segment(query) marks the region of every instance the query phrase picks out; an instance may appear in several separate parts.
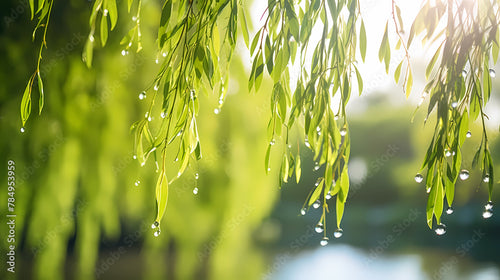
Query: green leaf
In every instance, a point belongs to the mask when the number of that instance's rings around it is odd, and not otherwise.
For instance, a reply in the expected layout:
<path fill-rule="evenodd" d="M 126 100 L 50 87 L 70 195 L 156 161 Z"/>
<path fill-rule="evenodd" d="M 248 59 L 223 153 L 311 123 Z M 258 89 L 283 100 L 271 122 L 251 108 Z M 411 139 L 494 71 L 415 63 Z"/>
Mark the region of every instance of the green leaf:
<path fill-rule="evenodd" d="M 107 17 L 103 17 L 101 18 L 100 27 L 100 31 L 101 43 L 103 47 L 105 46 L 107 41 L 108 35 L 108 25 Z"/>
<path fill-rule="evenodd" d="M 169 0 L 165 2 L 162 8 L 162 12 L 160 20 L 160 26 L 162 27 L 166 27 L 170 18 L 171 14 L 172 1 L 170 0 Z"/>
<path fill-rule="evenodd" d="M 289 161 L 287 156 L 285 155 L 283 158 L 282 164 L 281 168 L 283 172 L 282 176 L 283 182 L 287 183 L 288 181 L 289 173 L 288 175 L 289 167 Z"/>
<path fill-rule="evenodd" d="M 106 0 L 105 5 L 105 9 L 109 10 L 108 11 L 109 16 L 111 24 L 111 30 L 113 30 L 116 25 L 118 16 L 118 13 L 116 4 L 116 0 Z"/>
<path fill-rule="evenodd" d="M 256 34 L 254 38 L 253 39 L 250 50 L 250 53 L 253 54 L 256 47 L 259 41 L 261 30 L 259 30 Z"/>
<path fill-rule="evenodd" d="M 272 145 L 270 144 L 269 144 L 266 152 L 265 159 L 265 170 L 266 174 L 269 174 L 270 168 L 270 153 Z"/>
<path fill-rule="evenodd" d="M 240 24 L 244 40 L 247 47 L 248 49 L 249 45 L 249 34 L 247 22 L 245 14 L 243 8 L 242 9 L 240 5 L 240 15 L 239 20 L 240 18 Z"/>
<path fill-rule="evenodd" d="M 360 35 L 360 51 L 363 62 L 365 61 L 366 51 L 367 44 L 366 33 L 364 22 L 365 21 L 361 20 Z"/>
<path fill-rule="evenodd" d="M 408 98 L 411 92 L 411 91 L 413 84 L 413 76 L 411 68 L 408 68 L 408 77 L 406 81 L 406 85 L 405 89 L 406 97 Z"/>
<path fill-rule="evenodd" d="M 339 195 L 340 200 L 344 203 L 346 202 L 348 193 L 349 191 L 349 180 L 347 166 L 344 166 L 343 170 L 340 176 L 340 190 L 338 195 Z"/>
<path fill-rule="evenodd" d="M 34 5 L 35 7 L 34 2 L 34 0 L 29 0 L 30 11 L 31 13 L 30 12 L 31 18 L 31 20 L 33 20 L 34 14 Z"/>
<path fill-rule="evenodd" d="M 299 183 L 301 175 L 301 162 L 300 155 L 297 155 L 295 165 L 295 175 L 297 184 Z"/>
<path fill-rule="evenodd" d="M 168 182 L 164 169 L 163 169 L 159 176 L 157 180 L 156 189 L 156 197 L 157 211 L 157 215 L 155 221 L 159 223 L 164 215 L 165 212 L 168 199 Z"/>
<path fill-rule="evenodd" d="M 387 32 L 388 26 L 388 22 L 386 22 L 385 30 L 384 33 L 379 50 L 379 55 L 378 53 L 379 61 L 382 62 L 385 57 L 387 48 L 389 47 L 388 44 L 388 36 Z"/>
<path fill-rule="evenodd" d="M 322 192 L 324 184 L 324 181 L 321 177 L 317 182 L 314 190 L 312 194 L 309 199 L 308 206 L 310 206 L 317 200 L 318 200 Z"/>
<path fill-rule="evenodd" d="M 340 224 L 343 217 L 344 210 L 345 206 L 345 203 L 341 201 L 340 197 L 338 196 L 337 195 L 336 208 L 336 214 L 337 228 L 340 228 Z"/>
<path fill-rule="evenodd" d="M 394 77 L 396 83 L 398 83 L 400 78 L 401 70 L 404 60 L 402 60 L 399 64 L 395 70 Z"/>
<path fill-rule="evenodd" d="M 31 98 L 32 78 L 30 78 L 23 94 L 23 95 L 20 108 L 21 112 L 22 125 L 25 126 L 25 124 L 29 117 L 31 112 Z"/>
<path fill-rule="evenodd" d="M 442 46 L 442 44 L 437 50 L 431 59 L 431 60 L 427 66 L 426 69 L 425 76 L 426 74 L 426 79 L 428 79 L 431 72 L 439 56 Z"/>
<path fill-rule="evenodd" d="M 195 155 L 197 160 L 201 160 L 202 158 L 202 156 L 200 143 L 198 140 L 195 150 Z"/>
<path fill-rule="evenodd" d="M 84 47 L 84 49 L 82 55 L 82 59 L 86 64 L 88 68 L 91 68 L 92 64 L 93 54 L 93 43 L 88 38 L 87 41 Z"/>
<path fill-rule="evenodd" d="M 128 11 L 130 14 L 131 7 L 134 0 L 128 0 L 127 5 Z"/>
<path fill-rule="evenodd" d="M 361 96 L 363 89 L 363 81 L 360 73 L 357 67 L 355 66 L 354 66 L 357 78 L 359 94 Z"/>
<path fill-rule="evenodd" d="M 41 114 L 44 104 L 44 94 L 43 83 L 40 74 L 40 72 L 37 72 L 38 81 L 39 95 L 39 115 Z"/>

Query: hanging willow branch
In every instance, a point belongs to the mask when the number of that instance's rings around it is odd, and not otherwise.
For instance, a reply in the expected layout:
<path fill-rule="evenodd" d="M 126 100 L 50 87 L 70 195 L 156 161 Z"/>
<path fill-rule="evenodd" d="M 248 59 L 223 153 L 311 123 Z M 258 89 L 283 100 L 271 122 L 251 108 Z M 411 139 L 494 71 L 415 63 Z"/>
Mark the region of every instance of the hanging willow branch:
<path fill-rule="evenodd" d="M 324 234 L 322 245 L 328 244 L 326 226 L 332 200 L 335 196 L 336 227 L 335 238 L 342 235 L 341 222 L 349 190 L 348 163 L 350 152 L 350 137 L 346 108 L 355 84 L 361 94 L 363 90 L 363 80 L 357 68 L 359 54 L 364 62 L 367 45 L 365 25 L 360 15 L 359 0 L 302 1 L 282 0 L 270 1 L 262 16 L 263 25 L 259 28 L 251 42 L 242 3 L 235 0 L 203 1 L 184 0 L 178 1 L 167 0 L 163 3 L 158 31 L 158 49 L 156 62 L 162 66 L 149 86 L 139 94 L 139 99 L 150 104 L 143 118 L 132 125 L 135 137 L 135 157 L 143 166 L 150 157 L 154 158 L 159 173 L 156 190 L 157 213 L 153 227 L 157 236 L 160 232 L 160 224 L 166 208 L 169 184 L 182 175 L 192 160 L 199 160 L 202 156 L 197 124 L 199 106 L 198 95 L 212 92 L 219 97 L 219 106 L 214 112 L 219 114 L 227 94 L 228 68 L 237 39 L 239 21 L 243 38 L 253 58 L 248 85 L 249 90 L 259 90 L 266 71 L 272 80 L 270 118 L 267 130 L 269 144 L 265 157 L 265 170 L 269 173 L 271 149 L 280 136 L 285 142 L 280 170 L 280 185 L 294 175 L 298 183 L 301 176 L 300 144 L 295 150 L 289 136 L 294 127 L 303 134 L 305 146 L 314 152 L 315 169 L 323 171 L 307 197 L 300 214 L 305 215 L 308 207 L 322 208 L 322 215 L 315 230 Z M 496 74 L 489 64 L 496 63 L 499 51 L 499 2 L 486 0 L 456 2 L 452 0 L 425 1 L 410 29 L 407 39 L 403 38 L 403 23 L 399 6 L 392 0 L 391 17 L 387 19 L 379 50 L 379 58 L 389 74 L 391 47 L 388 34 L 393 22 L 398 38 L 395 48 L 403 47 L 406 54 L 394 71 L 395 82 L 399 82 L 404 62 L 406 63 L 403 85 L 406 96 L 412 91 L 413 79 L 409 50 L 415 38 L 420 38 L 429 45 L 437 41 L 438 49 L 426 67 L 427 84 L 421 99 L 429 98 L 426 121 L 437 107 L 435 131 L 420 171 L 427 170 L 425 182 L 429 196 L 427 207 L 427 223 L 431 229 L 435 218 L 438 235 L 446 232 L 441 220 L 445 199 L 451 210 L 457 178 L 465 180 L 469 173 L 462 165 L 462 145 L 469 135 L 469 123 L 480 117 L 482 124 L 482 141 L 471 165 L 478 165 L 488 186 L 490 201 L 494 183 L 493 164 L 486 131 L 484 107 L 491 96 L 491 79 Z M 118 11 L 115 0 L 95 0 L 89 22 L 90 32 L 81 57 L 90 68 L 97 32 L 102 47 L 106 44 L 109 32 L 117 25 Z M 21 103 L 21 119 L 24 127 L 31 110 L 31 88 L 37 75 L 40 94 L 39 113 L 43 106 L 43 88 L 39 67 L 53 1 L 30 1 L 32 15 L 39 15 L 37 28 L 44 28 L 36 71 L 30 78 Z M 121 40 L 123 56 L 135 45 L 137 53 L 142 50 L 140 25 L 142 0 L 134 7 L 133 26 Z M 301 66 L 296 85 L 290 85 L 290 68 L 292 64 Z M 486 207 L 484 217 L 491 217 L 491 200 Z M 313 42 L 310 35 L 321 32 L 319 42 Z M 131 12 L 134 0 L 127 0 L 127 11 Z M 425 180 L 420 173 L 414 178 L 418 183 Z"/>

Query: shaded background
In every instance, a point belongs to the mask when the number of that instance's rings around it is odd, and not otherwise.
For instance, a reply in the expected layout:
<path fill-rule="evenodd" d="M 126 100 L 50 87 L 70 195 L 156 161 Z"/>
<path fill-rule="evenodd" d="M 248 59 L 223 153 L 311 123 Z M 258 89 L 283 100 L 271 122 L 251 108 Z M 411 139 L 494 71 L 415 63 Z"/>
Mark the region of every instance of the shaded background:
<path fill-rule="evenodd" d="M 156 177 L 154 161 L 142 167 L 132 159 L 133 137 L 130 133 L 130 124 L 142 117 L 148 103 L 137 98 L 157 71 L 155 38 L 161 2 L 144 1 L 142 22 L 144 51 L 122 57 L 119 42 L 133 22 L 122 8 L 117 27 L 111 34 L 106 49 L 96 48 L 93 68 L 88 70 L 81 60 L 81 51 L 88 34 L 88 20 L 92 2 L 74 1 L 56 1 L 48 32 L 48 49 L 44 50 L 41 70 L 45 86 L 45 106 L 41 116 L 37 115 L 37 92 L 33 96 L 33 111 L 24 133 L 20 132 L 21 123 L 19 109 L 23 89 L 35 67 L 39 36 L 34 44 L 30 39 L 35 23 L 30 21 L 27 1 L 2 1 L 0 9 L 0 163 L 3 186 L 0 191 L 1 237 L 9 233 L 4 214 L 7 210 L 7 160 L 14 160 L 16 165 L 16 275 L 6 273 L 6 262 L 2 261 L 0 278 L 35 279 L 303 279 L 341 277 L 355 279 L 499 279 L 500 221 L 498 214 L 486 221 L 480 217 L 487 198 L 487 186 L 481 184 L 480 171 L 472 170 L 469 180 L 457 182 L 454 213 L 443 217 L 448 233 L 438 237 L 425 223 L 426 194 L 423 185 L 415 183 L 413 177 L 419 170 L 433 127 L 432 121 L 423 126 L 423 112 L 417 113 L 414 122 L 410 120 L 419 97 L 419 82 L 410 100 L 405 100 L 401 87 L 388 87 L 390 79 L 373 59 L 360 68 L 365 78 L 365 94 L 361 97 L 353 97 L 349 106 L 352 145 L 350 169 L 351 191 L 343 221 L 344 237 L 334 240 L 331 230 L 335 223 L 333 215 L 328 218 L 330 246 L 318 247 L 322 235 L 313 232 L 321 211 L 312 209 L 303 217 L 299 213 L 305 198 L 321 171 L 313 171 L 313 154 L 302 146 L 303 175 L 300 184 L 287 183 L 279 191 L 277 174 L 282 146 L 278 142 L 274 150 L 271 175 L 266 176 L 264 170 L 267 119 L 269 115 L 269 97 L 265 89 L 272 85 L 265 80 L 260 93 L 247 93 L 248 52 L 240 39 L 231 68 L 229 96 L 220 114 L 214 114 L 218 99 L 217 95 L 202 95 L 198 121 L 204 156 L 203 160 L 192 164 L 180 180 L 171 185 L 169 202 L 160 237 L 154 238 L 151 226 L 155 213 L 154 190 Z M 480 130 L 476 122 L 471 128 L 472 137 L 466 140 L 463 153 L 463 167 L 469 169 L 475 148 L 479 145 Z M 499 163 L 498 119 L 489 120 L 492 156 Z M 493 92 L 489 112 L 498 112 L 497 90 Z M 379 41 L 369 41 L 369 52 L 376 53 Z M 6 259 L 7 240 L 2 238 L 2 260 Z M 424 66 L 415 59 L 415 71 L 422 74 Z M 366 14 L 365 21 L 377 16 L 375 12 Z M 365 7 L 374 8 L 373 1 L 364 1 Z M 494 90 L 500 86 L 494 79 Z"/>

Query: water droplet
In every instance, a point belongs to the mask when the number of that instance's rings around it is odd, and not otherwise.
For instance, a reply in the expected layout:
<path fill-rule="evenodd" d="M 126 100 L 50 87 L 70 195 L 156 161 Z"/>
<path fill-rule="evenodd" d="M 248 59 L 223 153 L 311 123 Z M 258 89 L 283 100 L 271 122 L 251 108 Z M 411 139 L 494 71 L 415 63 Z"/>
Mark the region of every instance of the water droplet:
<path fill-rule="evenodd" d="M 20 130 L 21 133 L 24 133 L 25 132 L 25 128 L 23 127 L 21 127 Z"/>
<path fill-rule="evenodd" d="M 340 135 L 343 136 L 344 136 L 348 133 L 347 132 L 346 128 L 342 128 L 340 131 Z"/>
<path fill-rule="evenodd" d="M 466 134 L 466 137 L 469 138 L 471 137 L 471 133 L 469 130 Z"/>
<path fill-rule="evenodd" d="M 275 140 L 273 139 L 272 139 L 269 144 L 272 145 L 276 144 L 275 143 Z"/>
<path fill-rule="evenodd" d="M 321 203 L 319 199 L 315 201 L 312 206 L 316 209 L 320 207 Z"/>
<path fill-rule="evenodd" d="M 492 201 L 488 201 L 488 202 L 485 206 L 485 210 L 490 210 L 493 208 L 493 204 Z"/>
<path fill-rule="evenodd" d="M 494 69 L 489 69 L 489 73 L 490 77 L 494 78 L 496 75 L 496 73 Z"/>
<path fill-rule="evenodd" d="M 177 156 L 174 160 L 174 162 L 177 162 L 179 160 Z"/>
<path fill-rule="evenodd" d="M 302 208 L 300 211 L 300 213 L 303 217 L 306 213 L 306 208 Z"/>
<path fill-rule="evenodd" d="M 452 154 L 452 152 L 448 149 L 445 150 L 445 155 L 446 157 L 450 157 Z"/>
<path fill-rule="evenodd" d="M 93 35 L 91 35 L 93 34 L 89 35 L 89 40 L 90 42 L 94 42 L 95 39 Z"/>
<path fill-rule="evenodd" d="M 163 57 L 166 57 L 166 53 L 164 51 L 162 54 Z"/>
<path fill-rule="evenodd" d="M 157 229 L 154 233 L 154 236 L 157 237 L 159 236 L 161 232 L 159 228 L 158 231 Z"/>
<path fill-rule="evenodd" d="M 106 9 L 103 10 L 103 15 L 106 16 L 108 15 L 108 10 Z"/>
<path fill-rule="evenodd" d="M 462 171 L 461 169 L 459 176 L 461 180 L 465 180 L 469 178 L 469 171 L 468 171 L 464 169 Z"/>
<path fill-rule="evenodd" d="M 220 109 L 219 108 L 215 108 L 214 111 L 215 114 L 219 114 L 220 113 Z"/>
<path fill-rule="evenodd" d="M 146 93 L 147 92 L 143 91 L 139 94 L 139 99 L 142 100 L 146 98 Z"/>
<path fill-rule="evenodd" d="M 269 168 L 268 166 L 267 171 L 270 172 L 271 170 L 270 166 Z"/>
<path fill-rule="evenodd" d="M 335 115 L 334 118 L 335 121 L 339 119 L 339 115 Z"/>
<path fill-rule="evenodd" d="M 315 230 L 317 233 L 322 233 L 324 231 L 324 227 L 322 223 L 320 222 L 316 225 Z"/>
<path fill-rule="evenodd" d="M 137 159 L 137 156 L 135 155 L 134 154 L 132 158 L 134 159 Z"/>
<path fill-rule="evenodd" d="M 484 219 L 487 219 L 493 216 L 493 213 L 491 209 L 486 209 L 483 213 L 482 215 Z"/>
<path fill-rule="evenodd" d="M 320 167 L 319 162 L 315 162 L 314 165 L 314 171 L 317 171 Z"/>
<path fill-rule="evenodd" d="M 145 162 L 142 162 L 141 165 L 142 168 L 145 164 Z"/>
<path fill-rule="evenodd" d="M 453 213 L 454 211 L 452 207 L 448 207 L 446 211 L 447 214 L 449 215 Z"/>
<path fill-rule="evenodd" d="M 330 191 L 326 194 L 325 198 L 328 200 L 332 198 L 331 192 Z"/>
<path fill-rule="evenodd" d="M 151 226 L 152 229 L 157 229 L 155 228 L 159 227 L 159 222 L 157 221 L 155 221 Z"/>
<path fill-rule="evenodd" d="M 196 180 L 199 179 L 199 173 L 195 173 L 195 178 Z"/>
<path fill-rule="evenodd" d="M 126 54 L 126 50 L 122 50 L 121 53 L 122 56 L 125 56 Z"/>
<path fill-rule="evenodd" d="M 317 132 L 320 132 L 321 130 L 320 126 L 319 128 L 318 126 L 316 129 Z"/>
<path fill-rule="evenodd" d="M 304 143 L 307 148 L 310 148 L 310 144 L 307 136 L 306 135 Z"/>
<path fill-rule="evenodd" d="M 148 118 L 149 123 L 151 120 L 152 122 L 152 117 L 150 115 Z"/>
<path fill-rule="evenodd" d="M 224 103 L 223 99 L 219 99 L 218 103 L 220 104 L 218 105 L 223 105 L 223 101 Z"/>
<path fill-rule="evenodd" d="M 441 223 L 442 224 L 437 225 L 436 230 L 435 228 L 435 233 L 438 235 L 442 235 L 446 233 L 446 225 Z"/>
<path fill-rule="evenodd" d="M 427 188 L 426 191 L 427 195 L 428 194 L 431 192 L 431 188 Z"/>
<path fill-rule="evenodd" d="M 156 65 L 157 64 L 159 63 L 159 59 L 157 57 L 155 60 Z"/>
<path fill-rule="evenodd" d="M 488 183 L 490 180 L 489 174 L 486 174 L 483 179 L 483 182 Z"/>
<path fill-rule="evenodd" d="M 414 178 L 417 183 L 421 183 L 422 182 L 424 178 L 422 174 L 418 173 L 417 173 Z"/>
<path fill-rule="evenodd" d="M 466 77 L 468 72 L 464 69 L 462 72 L 462 76 L 465 77 Z"/>
<path fill-rule="evenodd" d="M 195 187 L 193 190 L 193 194 L 196 194 L 194 195 L 198 194 L 198 187 Z"/>
<path fill-rule="evenodd" d="M 177 177 L 179 177 L 183 174 L 181 172 L 178 172 Z"/>
<path fill-rule="evenodd" d="M 139 186 L 140 185 L 140 181 L 138 180 L 137 181 L 136 180 L 134 184 L 136 185 L 134 186 Z"/>
<path fill-rule="evenodd" d="M 454 101 L 455 102 L 452 102 L 451 106 L 452 108 L 456 108 L 458 106 L 458 102 Z"/>
<path fill-rule="evenodd" d="M 340 228 L 336 229 L 334 232 L 334 236 L 335 238 L 339 238 L 342 237 L 343 233 L 343 230 Z"/>
<path fill-rule="evenodd" d="M 326 246 L 328 244 L 329 238 L 327 237 L 323 237 L 321 241 L 320 240 L 320 245 L 322 246 Z"/>
<path fill-rule="evenodd" d="M 165 118 L 166 116 L 165 112 L 161 112 L 160 116 L 161 118 Z"/>
<path fill-rule="evenodd" d="M 291 149 L 292 147 L 292 145 L 290 144 L 288 144 L 288 148 Z"/>
<path fill-rule="evenodd" d="M 132 19 L 133 22 L 137 21 L 137 17 L 135 16 L 133 16 Z"/>
<path fill-rule="evenodd" d="M 157 84 L 155 84 L 153 89 L 156 91 L 159 89 L 159 85 Z"/>

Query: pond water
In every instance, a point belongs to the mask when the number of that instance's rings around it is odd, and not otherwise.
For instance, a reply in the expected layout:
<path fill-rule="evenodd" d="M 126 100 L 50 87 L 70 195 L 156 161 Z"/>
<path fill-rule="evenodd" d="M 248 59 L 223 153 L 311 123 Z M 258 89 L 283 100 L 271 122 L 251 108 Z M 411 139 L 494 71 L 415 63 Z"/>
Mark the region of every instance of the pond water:
<path fill-rule="evenodd" d="M 463 255 L 441 252 L 437 253 L 427 252 L 416 252 L 392 254 L 381 253 L 374 256 L 368 252 L 348 245 L 330 245 L 312 250 L 304 251 L 295 255 L 291 255 L 286 252 L 276 256 L 273 265 L 263 279 L 283 280 L 316 279 L 369 279 L 373 280 L 402 279 L 406 280 L 435 279 L 444 280 L 453 279 L 496 280 L 500 279 L 500 271 L 498 266 L 492 263 L 478 263 Z"/>

